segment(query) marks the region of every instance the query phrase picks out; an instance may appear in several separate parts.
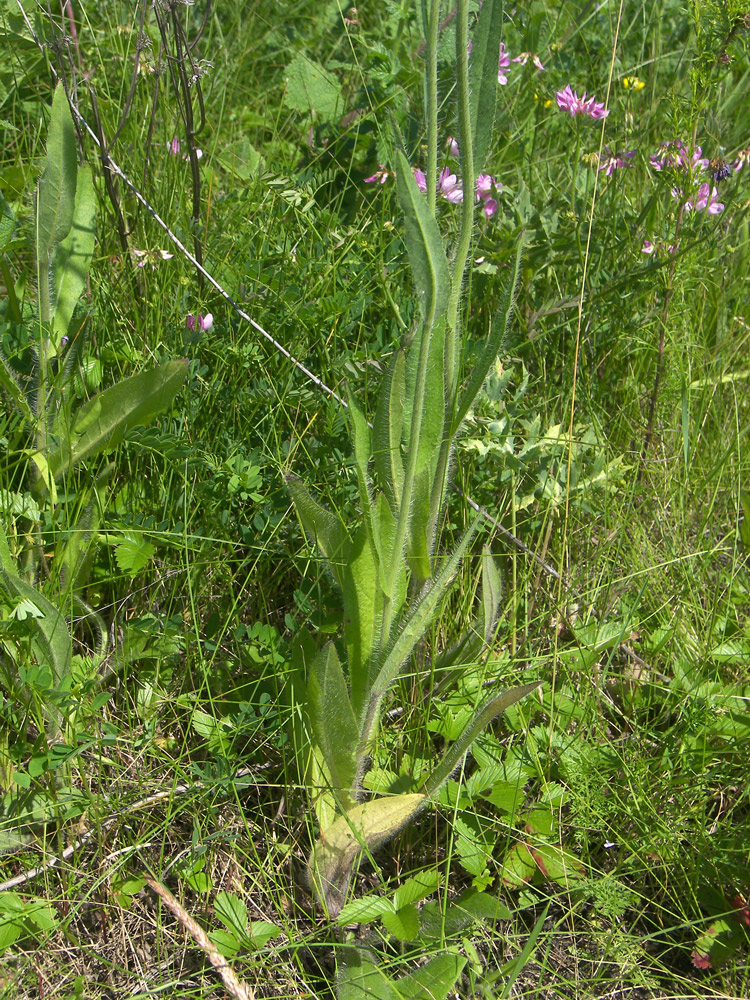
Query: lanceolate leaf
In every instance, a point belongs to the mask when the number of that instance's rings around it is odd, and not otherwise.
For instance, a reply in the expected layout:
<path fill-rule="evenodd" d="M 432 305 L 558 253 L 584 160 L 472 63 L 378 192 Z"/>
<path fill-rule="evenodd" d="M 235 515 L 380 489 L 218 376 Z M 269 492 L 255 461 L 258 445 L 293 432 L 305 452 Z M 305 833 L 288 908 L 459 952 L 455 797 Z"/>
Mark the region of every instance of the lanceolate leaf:
<path fill-rule="evenodd" d="M 423 792 L 432 797 L 448 779 L 473 743 L 491 721 L 539 687 L 540 681 L 516 687 L 499 693 L 491 698 L 481 707 L 456 741 L 451 745 L 438 766 L 423 786 Z"/>
<path fill-rule="evenodd" d="M 70 230 L 73 219 L 76 189 L 77 157 L 75 134 L 72 118 L 63 86 L 59 83 L 54 95 L 48 133 L 45 167 L 37 188 L 35 222 L 35 237 L 38 265 L 43 268 L 55 245 L 65 238 Z"/>
<path fill-rule="evenodd" d="M 312 497 L 299 479 L 294 476 L 286 475 L 286 483 L 305 532 L 312 538 L 326 560 L 337 583 L 343 591 L 345 586 L 344 573 L 345 562 L 349 543 L 349 537 L 342 519 L 324 508 Z"/>
<path fill-rule="evenodd" d="M 398 151 L 397 190 L 400 205 L 404 214 L 405 241 L 415 282 L 419 306 L 428 327 L 446 310 L 450 288 L 450 274 L 437 223 L 415 181 L 411 167 L 403 153 Z"/>
<path fill-rule="evenodd" d="M 483 639 L 485 644 L 489 643 L 492 637 L 502 595 L 502 581 L 488 546 L 484 546 L 482 556 L 482 596 L 483 618 Z"/>
<path fill-rule="evenodd" d="M 323 831 L 311 854 L 308 864 L 308 877 L 310 885 L 326 903 L 331 917 L 337 916 L 341 909 L 352 866 L 359 853 L 364 849 L 372 850 L 392 837 L 424 808 L 428 801 L 425 794 L 413 793 L 405 795 L 378 798 L 351 809 L 348 814 L 339 818 L 327 829 Z"/>
<path fill-rule="evenodd" d="M 510 323 L 524 245 L 523 233 L 518 241 L 509 276 L 504 288 L 500 305 L 485 347 L 465 387 L 460 395 L 453 423 L 453 434 L 457 431 L 485 381 L 490 370 L 502 348 L 503 341 Z"/>
<path fill-rule="evenodd" d="M 485 0 L 480 9 L 478 24 L 472 36 L 472 47 L 469 65 L 470 103 L 470 113 L 472 129 L 475 176 L 484 169 L 487 152 L 490 146 L 495 115 L 496 92 L 498 83 L 498 62 L 503 20 L 503 0 Z"/>
<path fill-rule="evenodd" d="M 365 525 L 369 527 L 370 523 L 371 491 L 371 486 L 369 474 L 369 463 L 371 455 L 371 436 L 365 415 L 354 396 L 350 393 L 348 397 L 348 409 L 354 445 L 354 451 L 360 497 L 360 503 Z"/>
<path fill-rule="evenodd" d="M 28 425 L 34 424 L 34 416 L 30 406 L 20 386 L 17 381 L 14 373 L 4 358 L 0 353 L 0 384 L 5 391 L 10 400 L 14 403 L 16 408 L 24 418 Z"/>
<path fill-rule="evenodd" d="M 56 480 L 82 460 L 114 447 L 121 442 L 128 428 L 147 423 L 171 404 L 187 375 L 188 361 L 179 360 L 165 363 L 155 368 L 123 380 L 95 396 L 80 408 L 76 414 L 69 434 L 65 436 L 65 429 L 58 426 L 54 431 L 60 445 L 47 456 L 50 474 Z"/>
<path fill-rule="evenodd" d="M 399 350 L 395 355 L 389 370 L 380 388 L 374 422 L 373 437 L 373 447 L 374 461 L 379 487 L 385 492 L 394 515 L 396 517 L 401 500 L 404 476 L 403 460 L 401 451 L 404 416 L 405 378 L 406 361 L 403 351 Z"/>
<path fill-rule="evenodd" d="M 351 791 L 355 783 L 357 772 L 357 763 L 354 752 L 357 741 L 357 725 L 343 672 L 333 643 L 328 643 L 316 658 L 311 667 L 307 688 L 308 702 L 308 715 L 313 733 L 327 766 L 332 787 L 344 809 L 351 809 L 355 803 Z"/>
<path fill-rule="evenodd" d="M 343 589 L 345 618 L 344 635 L 347 651 L 347 662 L 351 686 L 351 696 L 355 711 L 358 715 L 368 690 L 368 662 L 380 638 L 379 626 L 382 615 L 382 594 L 379 584 L 379 571 L 377 557 L 372 539 L 364 527 L 360 526 L 356 532 L 347 556 Z"/>
<path fill-rule="evenodd" d="M 427 587 L 406 621 L 400 623 L 395 640 L 372 684 L 371 696 L 366 715 L 362 721 L 360 736 L 362 750 L 368 744 L 378 717 L 380 701 L 429 626 L 468 546 L 474 534 L 478 521 L 478 517 L 467 530 L 451 556 L 447 558 L 445 564 L 431 585 Z"/>
<path fill-rule="evenodd" d="M 86 279 L 94 252 L 96 211 L 96 198 L 90 169 L 84 166 L 79 169 L 75 201 L 75 209 L 70 232 L 56 248 L 54 255 L 53 278 L 55 295 L 54 300 L 53 329 L 58 339 L 67 334 L 75 306 L 85 288 Z"/>

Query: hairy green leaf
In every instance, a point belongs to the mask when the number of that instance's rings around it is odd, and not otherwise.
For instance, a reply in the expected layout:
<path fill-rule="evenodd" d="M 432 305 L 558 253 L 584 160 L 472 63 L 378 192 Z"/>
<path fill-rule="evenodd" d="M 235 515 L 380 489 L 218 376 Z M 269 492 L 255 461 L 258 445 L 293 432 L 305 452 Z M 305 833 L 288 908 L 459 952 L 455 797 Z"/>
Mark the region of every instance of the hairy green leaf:
<path fill-rule="evenodd" d="M 121 442 L 129 428 L 147 423 L 171 404 L 187 375 L 188 363 L 185 359 L 166 363 L 119 382 L 95 396 L 80 408 L 76 414 L 69 435 L 59 425 L 54 429 L 59 444 L 47 457 L 51 478 L 57 480 L 84 459 L 112 448 Z"/>
<path fill-rule="evenodd" d="M 406 363 L 404 352 L 399 350 L 395 354 L 392 362 L 379 390 L 373 430 L 373 443 L 374 463 L 379 487 L 384 491 L 388 499 L 392 512 L 396 517 L 400 506 L 404 477 L 404 467 L 401 449 L 404 424 L 405 373 Z"/>
<path fill-rule="evenodd" d="M 459 737 L 449 748 L 438 766 L 423 785 L 423 792 L 432 797 L 448 779 L 472 744 L 491 721 L 539 687 L 541 682 L 536 682 L 515 687 L 492 696 L 478 711 Z"/>
<path fill-rule="evenodd" d="M 286 484 L 305 532 L 314 542 L 325 559 L 337 583 L 343 592 L 345 585 L 344 573 L 350 545 L 348 533 L 341 517 L 328 511 L 311 496 L 301 481 L 295 476 L 287 474 L 285 478 Z"/>
<path fill-rule="evenodd" d="M 55 248 L 53 261 L 54 313 L 52 319 L 53 330 L 58 339 L 67 334 L 75 306 L 86 286 L 86 279 L 94 252 L 96 212 L 96 197 L 90 168 L 83 166 L 79 169 L 74 212 L 70 232 Z"/>
<path fill-rule="evenodd" d="M 356 780 L 358 766 L 354 751 L 357 745 L 358 729 L 345 678 L 333 643 L 328 643 L 320 652 L 311 666 L 307 687 L 307 711 L 313 733 L 327 766 L 332 788 L 339 799 L 343 808 L 349 810 L 354 804 L 353 790 Z"/>
<path fill-rule="evenodd" d="M 56 245 L 67 236 L 73 222 L 77 175 L 77 157 L 75 131 L 65 91 L 60 82 L 55 91 L 48 131 L 45 165 L 36 193 L 35 238 L 37 260 L 40 270 L 46 267 L 47 259 Z"/>
<path fill-rule="evenodd" d="M 308 863 L 308 877 L 310 885 L 326 905 L 330 916 L 335 918 L 341 910 L 353 863 L 357 856 L 365 849 L 370 851 L 391 838 L 423 809 L 429 800 L 425 794 L 413 793 L 375 799 L 355 807 L 322 832 L 311 853 Z"/>
<path fill-rule="evenodd" d="M 413 274 L 419 306 L 427 328 L 446 311 L 450 289 L 450 273 L 437 223 L 415 181 L 411 167 L 403 153 L 398 151 L 397 192 L 401 208 L 404 214 L 405 242 Z"/>

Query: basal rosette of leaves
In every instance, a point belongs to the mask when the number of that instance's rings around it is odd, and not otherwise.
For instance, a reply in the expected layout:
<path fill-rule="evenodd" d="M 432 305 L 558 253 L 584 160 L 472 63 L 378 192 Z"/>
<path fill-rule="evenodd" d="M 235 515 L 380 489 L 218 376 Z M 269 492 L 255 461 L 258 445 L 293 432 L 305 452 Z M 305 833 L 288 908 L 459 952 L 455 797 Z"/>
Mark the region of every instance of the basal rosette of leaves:
<path fill-rule="evenodd" d="M 364 799 L 363 778 L 379 729 L 384 702 L 434 620 L 479 526 L 476 518 L 451 551 L 443 550 L 438 528 L 449 485 L 449 470 L 456 436 L 497 355 L 511 315 L 523 244 L 521 234 L 496 318 L 474 363 L 464 358 L 461 297 L 474 226 L 474 204 L 466 199 L 457 244 L 448 255 L 435 216 L 435 191 L 420 192 L 406 156 L 400 151 L 395 168 L 398 199 L 404 219 L 404 238 L 419 307 L 419 323 L 395 355 L 381 384 L 371 424 L 353 394 L 348 395 L 348 409 L 358 488 L 358 509 L 327 510 L 295 476 L 287 476 L 288 487 L 304 530 L 316 546 L 343 595 L 344 615 L 340 640 L 328 642 L 307 658 L 305 688 L 295 692 L 295 699 L 305 705 L 309 727 L 309 748 L 301 767 L 320 831 L 307 863 L 308 884 L 333 917 L 342 909 L 354 860 L 386 842 L 429 805 L 478 736 L 495 717 L 539 686 L 534 682 L 494 693 L 479 707 L 427 779 L 410 793 Z M 480 14 L 468 63 L 468 3 L 459 4 L 456 39 L 461 170 L 464 187 L 470 191 L 487 152 L 494 113 L 502 12 L 500 4 L 486 1 Z M 476 660 L 491 639 L 502 596 L 500 576 L 488 548 L 482 553 L 482 606 L 472 626 L 438 657 L 442 669 Z M 428 163 L 437 155 L 436 61 L 426 58 Z M 430 23 L 438 17 L 439 5 L 432 3 L 427 16 Z M 428 48 L 437 36 L 427 28 Z"/>

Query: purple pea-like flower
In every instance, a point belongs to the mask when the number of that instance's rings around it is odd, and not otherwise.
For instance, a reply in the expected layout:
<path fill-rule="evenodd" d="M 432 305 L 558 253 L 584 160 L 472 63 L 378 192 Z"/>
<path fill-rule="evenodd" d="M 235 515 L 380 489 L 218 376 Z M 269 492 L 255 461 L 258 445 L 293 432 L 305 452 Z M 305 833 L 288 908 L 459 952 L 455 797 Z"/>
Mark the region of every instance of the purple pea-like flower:
<path fill-rule="evenodd" d="M 211 313 L 204 314 L 200 313 L 198 315 L 188 314 L 186 321 L 186 326 L 190 331 L 207 332 L 213 327 L 213 317 Z"/>
<path fill-rule="evenodd" d="M 508 81 L 507 71 L 510 67 L 511 59 L 506 51 L 504 42 L 500 42 L 498 73 L 498 84 L 505 86 Z"/>
<path fill-rule="evenodd" d="M 625 152 L 613 153 L 609 147 L 605 145 L 605 155 L 600 156 L 600 164 L 597 171 L 605 170 L 608 177 L 617 169 L 625 167 L 632 168 L 633 164 L 628 161 L 636 155 L 637 150 L 633 150 Z"/>

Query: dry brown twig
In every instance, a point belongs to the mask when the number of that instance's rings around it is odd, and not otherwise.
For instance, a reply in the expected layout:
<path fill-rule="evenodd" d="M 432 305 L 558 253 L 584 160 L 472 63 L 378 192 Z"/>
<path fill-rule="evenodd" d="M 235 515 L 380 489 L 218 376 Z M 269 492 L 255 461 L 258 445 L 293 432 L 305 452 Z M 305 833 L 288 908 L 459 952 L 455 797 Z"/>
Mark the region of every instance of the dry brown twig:
<path fill-rule="evenodd" d="M 165 887 L 151 878 L 146 878 L 147 883 L 188 932 L 207 957 L 218 973 L 231 996 L 237 1000 L 255 1000 L 255 994 L 253 989 L 239 980 L 231 967 L 210 940 L 205 932 Z"/>

